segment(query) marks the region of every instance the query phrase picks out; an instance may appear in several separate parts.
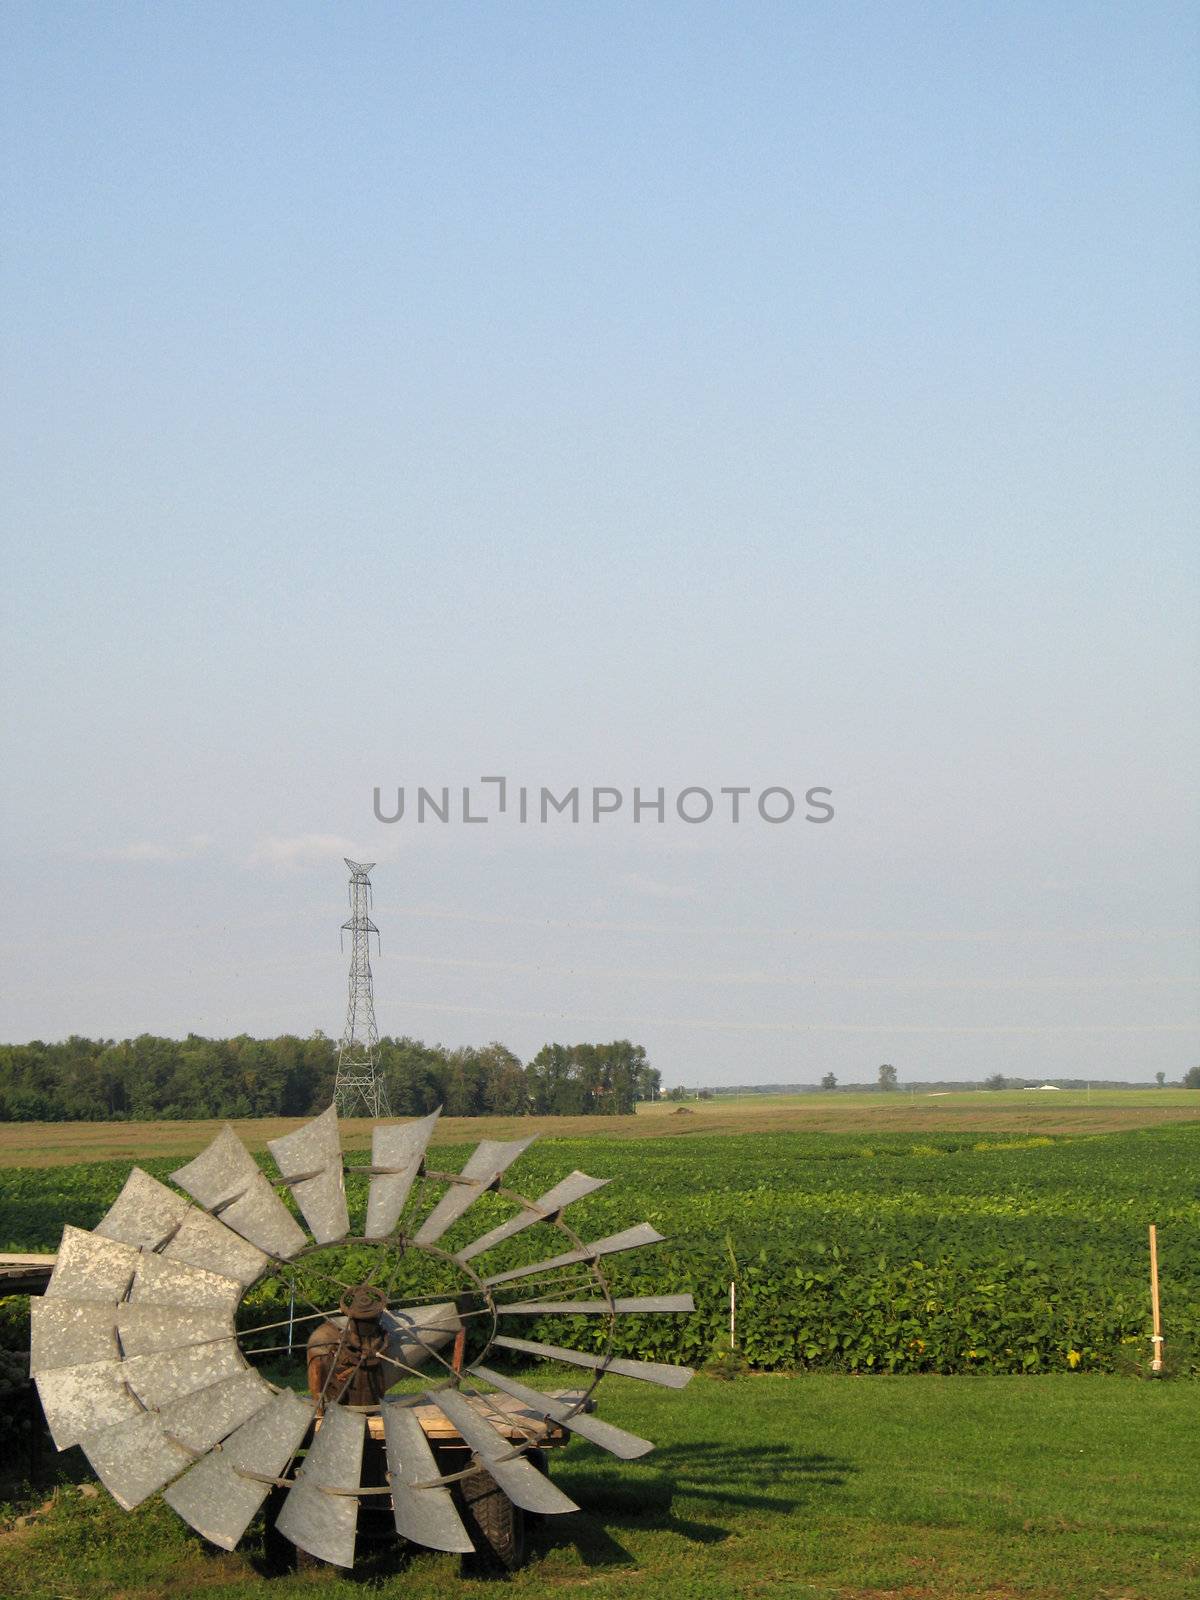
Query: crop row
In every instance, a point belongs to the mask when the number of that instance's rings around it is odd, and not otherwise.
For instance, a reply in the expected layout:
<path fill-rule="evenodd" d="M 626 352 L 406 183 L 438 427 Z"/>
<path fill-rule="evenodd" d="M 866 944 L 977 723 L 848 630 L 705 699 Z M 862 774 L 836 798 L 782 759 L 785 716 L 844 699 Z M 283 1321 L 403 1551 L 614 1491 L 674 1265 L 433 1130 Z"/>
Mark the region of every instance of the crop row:
<path fill-rule="evenodd" d="M 617 1180 L 571 1209 L 570 1220 L 583 1236 L 596 1238 L 645 1218 L 669 1237 L 661 1247 L 608 1258 L 606 1271 L 615 1293 L 631 1295 L 691 1290 L 698 1310 L 690 1317 L 625 1317 L 618 1322 L 614 1352 L 626 1356 L 701 1363 L 728 1337 L 729 1281 L 737 1285 L 737 1347 L 751 1366 L 766 1369 L 822 1368 L 849 1371 L 1007 1372 L 1129 1370 L 1148 1350 L 1146 1222 L 1159 1224 L 1168 1353 L 1178 1371 L 1200 1371 L 1200 1131 L 1181 1127 L 1069 1140 L 1016 1140 L 991 1146 L 959 1137 L 871 1145 L 847 1135 L 684 1136 L 627 1143 L 602 1139 L 541 1142 L 510 1169 L 513 1188 L 536 1196 L 574 1166 Z M 0 1248 L 54 1249 L 64 1222 L 94 1227 L 127 1175 L 123 1162 L 3 1173 Z M 521 1334 L 553 1343 L 604 1349 L 604 1322 L 582 1317 L 548 1317 L 522 1322 Z M 531 1261 L 564 1248 L 537 1227 L 488 1255 L 489 1272 Z M 504 1201 L 487 1195 L 445 1241 L 451 1250 L 511 1211 Z M 437 1150 L 437 1166 L 456 1168 L 468 1153 L 466 1148 Z M 367 1180 L 350 1171 L 351 1206 L 363 1204 Z M 283 1294 L 282 1281 L 258 1291 L 263 1304 Z M 413 1219 L 439 1192 L 413 1196 Z M 174 1162 L 155 1160 L 146 1167 L 164 1179 Z M 419 1275 L 404 1286 L 419 1293 Z"/>

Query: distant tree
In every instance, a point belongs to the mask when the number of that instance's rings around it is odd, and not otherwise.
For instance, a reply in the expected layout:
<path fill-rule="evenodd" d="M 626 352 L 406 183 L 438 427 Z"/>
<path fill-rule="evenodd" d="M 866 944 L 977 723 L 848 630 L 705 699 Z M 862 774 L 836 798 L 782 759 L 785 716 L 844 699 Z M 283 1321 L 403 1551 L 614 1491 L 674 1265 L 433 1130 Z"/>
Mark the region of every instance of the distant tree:
<path fill-rule="evenodd" d="M 1008 1082 L 1003 1074 L 997 1073 L 985 1079 L 985 1087 L 991 1090 L 1005 1090 L 1008 1086 Z"/>
<path fill-rule="evenodd" d="M 421 1116 L 433 1111 L 442 1103 L 443 1095 L 440 1075 L 445 1066 L 445 1053 L 439 1046 L 429 1046 L 408 1036 L 396 1038 L 385 1036 L 380 1042 L 380 1063 L 384 1071 L 392 1114 L 396 1116 Z"/>
<path fill-rule="evenodd" d="M 884 1091 L 891 1091 L 897 1089 L 897 1070 L 894 1065 L 886 1063 L 879 1066 L 878 1073 L 878 1087 Z"/>
<path fill-rule="evenodd" d="M 1155 1077 L 1157 1086 L 1161 1088 L 1165 1086 L 1165 1072 L 1160 1070 L 1156 1072 Z"/>
<path fill-rule="evenodd" d="M 674 1102 L 684 1101 L 686 1094 L 686 1089 L 680 1085 L 672 1087 L 667 1094 L 667 1098 Z"/>
<path fill-rule="evenodd" d="M 649 1067 L 644 1048 L 626 1040 L 617 1040 L 598 1048 L 604 1064 L 606 1096 L 603 1109 L 610 1113 L 628 1114 L 633 1113 L 637 1100 L 647 1098 L 653 1099 L 657 1096 L 658 1073 Z"/>
<path fill-rule="evenodd" d="M 443 1102 L 446 1115 L 450 1117 L 465 1117 L 483 1115 L 488 1109 L 484 1100 L 484 1088 L 486 1076 L 478 1050 L 472 1047 L 461 1047 L 451 1052 L 447 1058 L 446 1069 L 442 1079 Z"/>
<path fill-rule="evenodd" d="M 489 1114 L 510 1115 L 523 1114 L 528 1108 L 528 1089 L 525 1071 L 518 1057 L 499 1041 L 493 1041 L 479 1052 L 480 1063 L 484 1070 L 482 1094 L 484 1106 Z"/>
<path fill-rule="evenodd" d="M 1200 1089 L 1200 1065 L 1189 1068 L 1182 1078 L 1182 1087 L 1189 1088 Z"/>
<path fill-rule="evenodd" d="M 332 1101 L 338 1046 L 321 1031 L 317 1029 L 301 1044 L 297 1071 L 287 1090 L 286 1104 L 301 1109 L 289 1114 L 300 1114 L 304 1111 L 320 1111 Z"/>
<path fill-rule="evenodd" d="M 555 1114 L 578 1109 L 577 1102 L 569 1107 L 567 1103 L 571 1089 L 570 1079 L 572 1070 L 571 1053 L 567 1046 L 555 1043 L 545 1044 L 526 1068 L 533 1110 L 537 1114 Z"/>
<path fill-rule="evenodd" d="M 824 1090 L 834 1090 L 837 1086 L 837 1080 L 835 1074 L 828 1072 L 821 1079 L 820 1087 Z"/>
<path fill-rule="evenodd" d="M 312 1115 L 331 1103 L 338 1045 L 318 1030 L 308 1037 L 210 1039 L 194 1034 L 178 1041 L 146 1034 L 118 1042 L 74 1036 L 62 1042 L 0 1045 L 0 1121 L 126 1119 L 138 1120 Z M 548 1045 L 527 1065 L 500 1042 L 452 1051 L 407 1037 L 380 1039 L 379 1058 L 394 1116 L 419 1116 L 443 1104 L 450 1115 L 631 1114 L 638 1099 L 656 1099 L 660 1080 L 643 1047 L 623 1039 L 600 1044 Z"/>

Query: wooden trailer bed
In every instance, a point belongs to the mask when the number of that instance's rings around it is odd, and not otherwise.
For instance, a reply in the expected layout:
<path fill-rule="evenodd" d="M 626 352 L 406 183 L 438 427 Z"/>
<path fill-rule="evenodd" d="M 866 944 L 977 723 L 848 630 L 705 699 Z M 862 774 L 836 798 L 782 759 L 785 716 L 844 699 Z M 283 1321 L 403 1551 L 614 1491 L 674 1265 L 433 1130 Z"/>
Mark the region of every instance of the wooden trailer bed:
<path fill-rule="evenodd" d="M 568 1443 L 571 1435 L 562 1425 L 542 1416 L 515 1398 L 501 1393 L 490 1393 L 486 1397 L 466 1396 L 472 1406 L 488 1419 L 497 1430 L 514 1443 L 528 1441 L 536 1448 L 551 1448 Z M 431 1445 L 462 1446 L 463 1442 L 453 1423 L 431 1402 L 413 1408 Z M 383 1441 L 383 1418 L 376 1414 L 368 1414 L 368 1428 L 372 1439 Z M 568 1403 L 578 1400 L 581 1390 L 547 1390 L 547 1397 Z"/>

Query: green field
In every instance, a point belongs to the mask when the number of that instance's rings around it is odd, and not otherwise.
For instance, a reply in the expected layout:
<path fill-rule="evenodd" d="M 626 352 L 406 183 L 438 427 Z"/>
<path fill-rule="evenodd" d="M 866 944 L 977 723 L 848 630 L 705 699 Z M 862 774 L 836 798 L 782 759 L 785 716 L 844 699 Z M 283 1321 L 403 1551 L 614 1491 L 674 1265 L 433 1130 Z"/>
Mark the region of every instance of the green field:
<path fill-rule="evenodd" d="M 510 1171 L 514 1187 L 536 1195 L 575 1166 L 617 1181 L 571 1210 L 572 1223 L 588 1237 L 600 1237 L 645 1218 L 669 1238 L 666 1246 L 612 1259 L 611 1279 L 621 1294 L 645 1294 L 666 1286 L 693 1291 L 699 1310 L 690 1319 L 640 1319 L 623 1328 L 618 1354 L 694 1362 L 705 1360 L 725 1325 L 729 1280 L 738 1282 L 740 1347 L 759 1370 L 964 1372 L 1129 1371 L 1146 1353 L 1147 1223 L 1158 1225 L 1171 1356 L 1177 1367 L 1192 1371 L 1200 1319 L 1200 1128 L 1186 1123 L 1099 1135 L 912 1134 L 871 1127 L 863 1133 L 704 1133 L 686 1136 L 541 1140 Z M 0 1249 L 54 1250 L 65 1221 L 93 1227 L 122 1186 L 129 1164 L 117 1162 L 8 1170 L 1 1179 Z M 546 1318 L 530 1336 L 567 1344 L 600 1336 L 585 1318 Z M 555 1252 L 536 1228 L 500 1250 L 496 1265 L 513 1265 Z M 449 1240 L 461 1243 L 507 1212 L 505 1202 L 485 1196 Z M 469 1146 L 439 1147 L 438 1162 L 460 1166 Z M 175 1161 L 159 1156 L 144 1164 L 165 1178 Z M 366 1182 L 350 1177 L 351 1197 L 361 1203 Z"/>
<path fill-rule="evenodd" d="M 851 1132 L 814 1126 L 809 1104 L 784 1103 L 773 1112 L 804 1125 L 763 1130 L 763 1106 L 653 1107 L 637 1117 L 635 1138 L 600 1133 L 541 1139 L 509 1172 L 513 1188 L 535 1195 L 574 1167 L 617 1181 L 571 1210 L 572 1224 L 592 1239 L 647 1218 L 669 1237 L 664 1245 L 609 1260 L 617 1293 L 691 1289 L 696 1316 L 623 1319 L 617 1353 L 706 1364 L 727 1336 L 729 1279 L 738 1282 L 738 1351 L 756 1371 L 722 1382 L 704 1372 L 681 1394 L 605 1379 L 601 1415 L 653 1438 L 660 1448 L 643 1462 L 619 1465 L 577 1442 L 555 1460 L 555 1476 L 585 1510 L 542 1529 L 531 1569 L 505 1582 L 512 1592 L 681 1597 L 769 1594 L 907 1600 L 1183 1600 L 1200 1586 L 1200 1429 L 1196 1427 L 1200 1336 L 1200 1130 L 1188 1115 L 1196 1100 L 1163 1106 L 1149 1093 L 1141 1106 L 1024 1103 L 1006 1095 L 962 1097 L 988 1109 L 971 1128 L 947 1113 L 866 1095 Z M 359 1593 L 364 1582 L 325 1574 L 265 1578 L 252 1538 L 232 1557 L 213 1552 L 157 1503 L 127 1517 L 108 1499 L 63 1486 L 31 1521 L 0 1533 L 0 1594 L 143 1600 L 198 1590 L 211 1597 Z M 64 1221 L 94 1227 L 127 1176 L 129 1158 L 63 1164 L 59 1158 L 0 1170 L 0 1250 L 54 1250 Z M 418 1552 L 394 1570 L 394 1552 L 374 1574 L 383 1592 L 416 1597 L 480 1593 L 452 1559 Z M 1159 1225 L 1168 1378 L 1143 1382 L 1149 1345 L 1146 1224 Z M 523 1335 L 585 1348 L 600 1337 L 591 1319 L 551 1317 L 521 1326 Z M 446 1242 L 452 1247 L 508 1212 L 505 1201 L 487 1195 Z M 497 1252 L 497 1267 L 549 1253 L 534 1228 Z M 470 1150 L 463 1125 L 445 1130 L 436 1165 L 457 1168 Z M 6 1343 L 25 1339 L 25 1303 L 2 1303 Z M 188 1150 L 161 1143 L 144 1165 L 163 1178 Z M 12 1481 L 13 1515 L 47 1496 Z M 562 1383 L 564 1368 L 524 1370 L 525 1381 Z M 87 1465 L 71 1450 L 59 1467 L 77 1478 Z M 362 1204 L 366 1179 L 350 1172 L 351 1204 Z M 200 1142 L 195 1124 L 156 1131 Z M 131 1126 L 105 1125 L 105 1138 L 137 1138 Z"/>
<path fill-rule="evenodd" d="M 436 1148 L 486 1137 L 514 1138 L 536 1133 L 553 1138 L 582 1138 L 590 1140 L 692 1137 L 699 1133 L 826 1132 L 1022 1134 L 1090 1134 L 1200 1121 L 1200 1090 L 1140 1088 L 1129 1090 L 924 1092 L 817 1092 L 799 1095 L 722 1097 L 679 1104 L 663 1101 L 639 1104 L 634 1116 L 442 1118 L 432 1142 Z M 158 1121 L 148 1122 L 0 1122 L 0 1170 L 116 1159 L 142 1162 L 153 1156 L 187 1157 L 198 1153 L 222 1128 L 221 1121 Z M 240 1137 L 256 1153 L 265 1150 L 267 1140 L 300 1126 L 303 1118 L 265 1118 L 233 1122 Z M 372 1123 L 362 1118 L 342 1121 L 344 1148 L 363 1151 L 369 1147 Z"/>

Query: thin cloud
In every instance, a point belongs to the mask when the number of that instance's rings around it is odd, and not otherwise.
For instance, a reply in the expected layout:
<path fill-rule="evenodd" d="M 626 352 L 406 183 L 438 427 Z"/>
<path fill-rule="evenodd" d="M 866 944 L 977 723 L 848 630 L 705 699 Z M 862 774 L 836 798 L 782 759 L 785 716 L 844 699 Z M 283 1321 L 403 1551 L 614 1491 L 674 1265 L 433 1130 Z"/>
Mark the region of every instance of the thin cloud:
<path fill-rule="evenodd" d="M 95 859 L 112 862 L 162 864 L 172 864 L 193 859 L 205 851 L 212 842 L 207 835 L 195 835 L 178 844 L 167 844 L 156 841 L 141 840 L 96 852 Z"/>
<path fill-rule="evenodd" d="M 385 859 L 395 853 L 392 846 L 369 848 L 361 843 L 340 835 L 309 833 L 293 836 L 268 836 L 260 840 L 246 863 L 253 868 L 265 866 L 285 870 L 293 870 L 347 858 L 357 861 L 376 861 Z"/>

